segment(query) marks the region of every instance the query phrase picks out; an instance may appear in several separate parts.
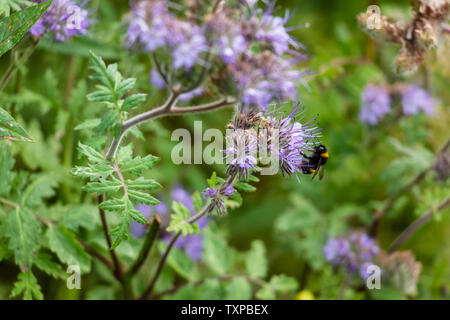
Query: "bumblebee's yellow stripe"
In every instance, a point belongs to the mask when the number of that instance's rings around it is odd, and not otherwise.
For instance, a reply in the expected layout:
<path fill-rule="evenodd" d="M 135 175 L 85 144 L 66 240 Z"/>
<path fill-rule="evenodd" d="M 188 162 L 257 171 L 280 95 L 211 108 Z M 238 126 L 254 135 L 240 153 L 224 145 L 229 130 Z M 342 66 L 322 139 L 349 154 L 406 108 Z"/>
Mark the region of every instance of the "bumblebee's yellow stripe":
<path fill-rule="evenodd" d="M 311 168 L 309 170 L 310 173 L 314 173 L 317 171 L 315 169 Z"/>
<path fill-rule="evenodd" d="M 328 158 L 328 152 L 325 152 L 320 155 L 322 158 Z"/>

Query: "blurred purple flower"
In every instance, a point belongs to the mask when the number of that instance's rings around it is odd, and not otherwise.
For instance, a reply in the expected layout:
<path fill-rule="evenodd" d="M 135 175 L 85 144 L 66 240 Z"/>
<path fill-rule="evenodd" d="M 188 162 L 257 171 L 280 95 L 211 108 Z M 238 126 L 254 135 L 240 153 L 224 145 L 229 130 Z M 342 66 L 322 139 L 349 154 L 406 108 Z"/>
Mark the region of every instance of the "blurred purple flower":
<path fill-rule="evenodd" d="M 188 101 L 193 99 L 194 97 L 202 95 L 204 90 L 203 87 L 200 87 L 198 88 L 182 94 L 179 96 L 178 100 L 182 102 Z"/>
<path fill-rule="evenodd" d="M 350 273 L 359 272 L 362 278 L 367 279 L 367 266 L 371 264 L 371 260 L 380 252 L 379 248 L 374 239 L 370 238 L 367 234 L 360 232 L 352 232 L 346 237 L 342 237 L 330 238 L 324 247 L 323 250 L 326 260 L 334 266 L 338 267 L 340 266 L 345 268 Z"/>
<path fill-rule="evenodd" d="M 142 213 L 148 220 L 156 214 L 158 214 L 162 216 L 166 215 L 167 209 L 164 203 L 160 201 L 160 203 L 154 206 L 144 205 L 140 205 L 136 206 L 136 209 Z M 130 226 L 130 230 L 133 235 L 138 238 L 143 237 L 146 233 L 147 229 L 147 225 L 142 224 L 135 221 L 132 221 Z"/>
<path fill-rule="evenodd" d="M 203 237 L 200 235 L 190 234 L 192 235 L 182 236 L 177 239 L 175 246 L 186 252 L 192 260 L 197 261 L 201 258 L 203 250 Z M 136 209 L 140 211 L 148 219 L 157 214 L 161 215 L 163 220 L 162 228 L 165 229 L 168 225 L 170 217 L 169 217 L 166 205 L 162 202 L 155 206 L 141 205 L 136 206 Z M 180 186 L 175 186 L 171 192 L 171 200 L 182 203 L 186 208 L 190 210 L 192 215 L 196 213 L 191 195 L 186 190 Z M 130 231 L 134 236 L 139 238 L 145 236 L 148 227 L 133 220 L 130 227 Z M 171 240 L 173 234 L 163 230 L 160 234 L 160 238 L 167 243 Z M 205 228 L 209 221 L 208 217 L 204 217 L 196 221 L 200 229 Z"/>
<path fill-rule="evenodd" d="M 208 188 L 202 193 L 204 193 L 204 197 L 205 199 L 208 198 L 212 198 L 216 196 L 217 192 L 217 190 L 212 188 Z"/>
<path fill-rule="evenodd" d="M 401 91 L 402 95 L 402 101 L 403 113 L 406 115 L 411 115 L 419 113 L 421 111 L 428 115 L 433 114 L 436 102 L 430 94 L 424 89 L 416 85 L 409 85 Z"/>
<path fill-rule="evenodd" d="M 150 73 L 150 82 L 154 85 L 159 89 L 163 89 L 166 85 L 164 80 L 156 69 L 152 69 Z"/>
<path fill-rule="evenodd" d="M 361 97 L 363 104 L 361 108 L 359 117 L 361 121 L 369 124 L 374 125 L 378 123 L 382 116 L 390 112 L 390 104 L 391 100 L 388 92 L 384 86 L 379 86 L 372 84 L 368 84 L 361 95 Z"/>
<path fill-rule="evenodd" d="M 88 17 L 88 11 L 82 8 L 86 2 L 86 1 L 79 5 L 76 1 L 66 0 L 54 0 L 53 2 L 47 10 L 33 27 L 29 31 L 33 36 L 38 37 L 42 36 L 48 32 L 53 34 L 54 40 L 60 42 L 69 40 L 73 36 L 87 33 L 87 29 L 91 21 Z M 33 0 L 33 2 L 40 3 L 45 0 Z"/>
<path fill-rule="evenodd" d="M 180 19 L 169 11 L 167 5 L 167 1 L 155 0 L 141 1 L 133 6 L 129 27 L 127 33 L 127 47 L 141 47 L 144 51 L 151 52 L 163 47 L 170 48 L 173 60 L 173 67 L 177 69 L 182 68 L 190 69 L 198 62 L 200 54 L 208 49 L 202 29 L 198 26 L 186 21 Z"/>

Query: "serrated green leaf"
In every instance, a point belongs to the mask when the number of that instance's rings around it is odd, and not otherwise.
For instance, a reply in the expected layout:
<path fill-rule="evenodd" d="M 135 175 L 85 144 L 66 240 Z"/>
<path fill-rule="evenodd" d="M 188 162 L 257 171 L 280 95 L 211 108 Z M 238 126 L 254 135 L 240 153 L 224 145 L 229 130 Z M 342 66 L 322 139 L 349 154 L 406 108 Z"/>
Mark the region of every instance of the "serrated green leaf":
<path fill-rule="evenodd" d="M 67 275 L 64 271 L 61 265 L 56 262 L 53 261 L 51 255 L 47 253 L 41 252 L 39 252 L 36 257 L 34 263 L 36 267 L 43 271 L 47 274 L 55 278 L 64 279 L 68 276 Z"/>
<path fill-rule="evenodd" d="M 14 287 L 11 293 L 11 297 L 17 297 L 23 295 L 23 300 L 31 300 L 36 299 L 41 300 L 43 299 L 43 295 L 41 291 L 41 288 L 38 283 L 37 280 L 31 271 L 32 270 L 28 270 L 20 273 L 18 277 L 18 281 L 14 282 Z"/>
<path fill-rule="evenodd" d="M 197 191 L 195 191 L 192 196 L 194 209 L 197 211 L 197 212 L 201 210 L 203 203 L 200 193 Z"/>
<path fill-rule="evenodd" d="M 245 278 L 241 277 L 235 277 L 227 283 L 225 287 L 226 294 L 225 296 L 225 300 L 247 300 L 251 299 L 251 287 L 247 280 Z"/>
<path fill-rule="evenodd" d="M 90 193 L 94 193 L 96 192 L 101 194 L 104 193 L 108 193 L 115 192 L 119 191 L 122 187 L 122 186 L 121 182 L 117 180 L 118 181 L 111 181 L 91 182 L 87 183 L 84 187 L 85 190 Z"/>
<path fill-rule="evenodd" d="M 3 0 L 0 4 L 0 17 L 5 16 L 10 16 L 11 12 L 12 11 L 16 11 L 20 10 L 24 7 L 28 6 L 33 5 L 33 3 L 27 0 Z"/>
<path fill-rule="evenodd" d="M 256 191 L 256 188 L 249 184 L 244 182 L 239 182 L 234 185 L 235 188 L 241 191 L 248 192 L 252 192 Z"/>
<path fill-rule="evenodd" d="M 35 24 L 50 5 L 53 2 L 50 0 L 25 9 L 14 13 L 8 17 L 6 17 L 0 20 L 0 57 L 5 53 L 14 47 L 23 37 L 31 27 Z"/>
<path fill-rule="evenodd" d="M 143 224 L 147 224 L 148 222 L 147 218 L 139 211 L 134 208 L 132 203 L 130 202 L 132 201 L 128 201 L 127 204 L 127 214 L 129 214 L 131 218 L 139 223 Z"/>
<path fill-rule="evenodd" d="M 259 278 L 265 278 L 267 274 L 267 265 L 266 250 L 263 242 L 259 240 L 254 240 L 251 245 L 251 248 L 247 254 L 246 253 L 245 261 L 247 272 L 250 277 Z"/>
<path fill-rule="evenodd" d="M 111 211 L 121 211 L 125 209 L 126 207 L 126 205 L 123 199 L 113 199 L 102 202 L 99 206 L 99 208 L 104 210 Z"/>
<path fill-rule="evenodd" d="M 152 155 L 148 155 L 143 158 L 139 156 L 136 157 L 129 161 L 124 162 L 119 164 L 119 167 L 122 173 L 129 173 L 140 174 L 145 170 L 151 169 L 154 165 L 155 163 L 159 161 L 159 158 L 155 156 Z"/>
<path fill-rule="evenodd" d="M 121 97 L 127 92 L 133 88 L 136 82 L 136 79 L 132 78 L 127 78 L 129 79 L 124 79 L 124 80 L 120 82 L 121 83 L 117 86 L 116 91 L 119 97 Z"/>
<path fill-rule="evenodd" d="M 90 263 L 91 259 L 79 242 L 77 241 L 74 233 L 63 226 L 50 226 L 47 231 L 46 235 L 48 239 L 50 248 L 58 257 L 62 262 L 68 265 L 78 265 L 81 271 L 86 273 L 90 271 L 91 266 Z"/>
<path fill-rule="evenodd" d="M 190 211 L 183 204 L 179 202 L 173 201 L 172 204 L 172 208 L 174 212 L 171 216 L 170 225 L 166 230 L 176 232 L 180 232 L 183 236 L 194 233 L 198 233 L 199 229 L 197 224 L 191 224 L 186 221 L 190 216 Z"/>
<path fill-rule="evenodd" d="M 230 252 L 226 243 L 223 238 L 218 235 L 213 233 L 208 227 L 203 231 L 204 241 L 204 249 L 203 258 L 206 263 L 212 271 L 218 275 L 226 274 L 229 270 L 231 265 Z"/>
<path fill-rule="evenodd" d="M 5 110 L 0 107 L 0 140 L 4 139 L 9 140 L 15 141 L 32 142 L 33 140 L 29 135 Z"/>
<path fill-rule="evenodd" d="M 145 94 L 135 94 L 127 97 L 124 101 L 121 107 L 121 111 L 127 111 L 138 106 L 140 104 L 144 102 L 145 102 L 147 95 Z"/>
<path fill-rule="evenodd" d="M 119 121 L 119 112 L 116 110 L 110 110 L 110 111 L 106 113 L 106 114 L 102 119 L 100 125 L 96 128 L 97 132 L 101 134 L 105 132 L 106 132 L 107 129 L 111 127 L 118 121 Z"/>
<path fill-rule="evenodd" d="M 127 214 L 122 214 L 120 217 L 120 221 L 118 225 L 117 225 L 111 230 L 110 234 L 112 238 L 113 243 L 111 249 L 113 249 L 117 247 L 123 240 L 127 240 L 128 238 L 128 232 L 131 222 L 131 217 Z"/>
<path fill-rule="evenodd" d="M 129 189 L 138 190 L 153 190 L 162 188 L 162 187 L 159 183 L 152 179 L 138 178 L 140 179 L 132 180 L 127 180 L 126 183 Z"/>
<path fill-rule="evenodd" d="M 14 211 L 8 213 L 6 217 L 5 226 L 5 236 L 9 239 L 8 246 L 14 253 L 16 264 L 22 267 L 31 267 L 33 260 L 33 254 L 39 247 L 39 236 L 41 228 L 40 224 L 36 219 L 32 212 L 21 207 L 17 207 Z"/>
<path fill-rule="evenodd" d="M 282 274 L 280 275 L 275 275 L 271 277 L 270 283 L 271 287 L 277 292 L 283 294 L 295 292 L 298 288 L 298 282 L 294 278 L 286 276 Z"/>
<path fill-rule="evenodd" d="M 55 189 L 58 183 L 57 182 L 56 177 L 45 175 L 38 175 L 33 178 L 31 182 L 26 188 L 23 193 L 21 201 L 22 205 L 24 205 L 32 207 L 42 205 L 43 199 L 51 197 L 55 194 Z"/>
<path fill-rule="evenodd" d="M 95 118 L 93 119 L 89 119 L 84 121 L 73 129 L 77 130 L 88 129 L 92 129 L 100 125 L 101 121 L 101 119 L 99 118 Z"/>
<path fill-rule="evenodd" d="M 2 143 L 0 146 L 0 195 L 5 196 L 9 194 L 11 187 L 11 183 L 14 177 L 14 173 L 12 171 L 15 161 L 13 156 L 11 147 L 7 144 Z"/>
<path fill-rule="evenodd" d="M 72 205 L 68 207 L 63 216 L 61 223 L 63 225 L 70 230 L 76 232 L 81 227 L 82 227 L 88 230 L 94 230 L 99 223 L 98 218 L 98 209 L 96 206 L 87 204 L 81 204 L 79 205 Z"/>
<path fill-rule="evenodd" d="M 140 203 L 151 205 L 155 205 L 159 203 L 159 202 L 160 201 L 153 197 L 148 194 L 138 191 L 132 190 L 128 190 L 128 194 L 130 198 Z"/>
<path fill-rule="evenodd" d="M 78 151 L 82 154 L 86 156 L 90 162 L 95 163 L 101 163 L 105 162 L 105 158 L 98 152 L 93 148 L 87 145 L 85 145 L 80 142 L 78 145 Z"/>

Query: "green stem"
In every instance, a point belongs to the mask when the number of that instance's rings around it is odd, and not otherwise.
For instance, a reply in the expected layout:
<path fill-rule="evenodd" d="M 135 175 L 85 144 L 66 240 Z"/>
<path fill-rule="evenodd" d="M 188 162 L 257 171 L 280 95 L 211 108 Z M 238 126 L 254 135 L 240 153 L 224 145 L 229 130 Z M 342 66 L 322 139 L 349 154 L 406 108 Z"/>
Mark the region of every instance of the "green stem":
<path fill-rule="evenodd" d="M 32 43 L 32 45 L 27 48 L 21 58 L 19 59 L 9 66 L 7 70 L 0 81 L 0 92 L 4 91 L 5 88 L 11 78 L 17 70 L 18 69 L 18 65 L 24 64 L 29 58 L 32 54 L 37 46 L 39 39 Z"/>
<path fill-rule="evenodd" d="M 142 247 L 136 260 L 127 272 L 125 276 L 129 276 L 133 277 L 137 273 L 144 263 L 149 253 L 158 234 L 161 221 L 158 215 L 151 223 L 150 228 L 146 235 L 145 241 Z"/>
<path fill-rule="evenodd" d="M 450 194 L 435 210 L 431 209 L 427 211 L 424 215 L 417 219 L 402 232 L 396 239 L 389 248 L 388 253 L 392 253 L 417 230 L 432 218 L 435 213 L 440 211 L 450 205 Z"/>

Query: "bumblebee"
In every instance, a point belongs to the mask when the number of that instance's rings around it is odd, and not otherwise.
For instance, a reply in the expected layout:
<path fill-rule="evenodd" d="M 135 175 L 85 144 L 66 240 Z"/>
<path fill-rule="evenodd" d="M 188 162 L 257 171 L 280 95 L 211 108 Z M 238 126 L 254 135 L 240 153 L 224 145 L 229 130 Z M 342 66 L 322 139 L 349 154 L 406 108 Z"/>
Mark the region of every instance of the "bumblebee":
<path fill-rule="evenodd" d="M 305 161 L 301 164 L 302 174 L 313 174 L 312 178 L 313 180 L 318 173 L 319 175 L 319 180 L 322 180 L 324 173 L 324 166 L 328 159 L 328 151 L 325 146 L 321 144 L 314 147 L 314 151 L 309 155 L 303 154 Z"/>

